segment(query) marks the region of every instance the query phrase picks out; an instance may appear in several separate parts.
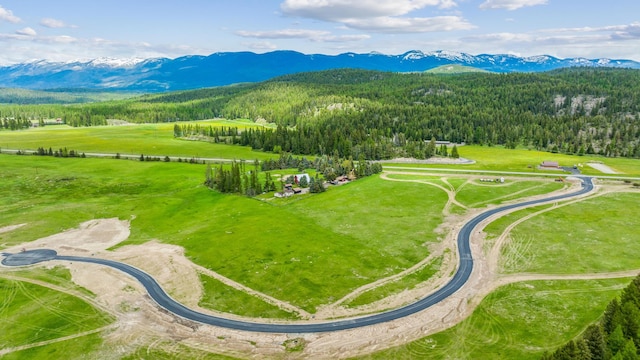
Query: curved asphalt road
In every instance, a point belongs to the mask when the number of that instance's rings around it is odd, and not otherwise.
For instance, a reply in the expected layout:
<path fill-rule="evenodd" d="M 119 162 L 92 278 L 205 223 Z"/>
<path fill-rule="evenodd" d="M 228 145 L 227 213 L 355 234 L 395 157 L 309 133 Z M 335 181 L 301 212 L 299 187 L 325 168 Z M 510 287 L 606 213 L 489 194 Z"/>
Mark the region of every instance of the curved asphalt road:
<path fill-rule="evenodd" d="M 129 265 L 114 261 L 96 258 L 68 256 L 55 256 L 52 260 L 74 261 L 98 264 L 112 267 L 132 276 L 144 286 L 150 296 L 157 304 L 170 312 L 187 319 L 206 324 L 244 331 L 275 333 L 312 333 L 336 331 L 372 325 L 393 320 L 414 314 L 436 304 L 453 294 L 463 286 L 468 279 L 473 269 L 473 261 L 470 246 L 470 235 L 477 225 L 491 216 L 504 211 L 526 206 L 557 201 L 585 194 L 593 190 L 594 186 L 591 178 L 582 177 L 582 189 L 576 192 L 560 195 L 553 197 L 508 205 L 493 209 L 480 214 L 465 224 L 461 229 L 458 235 L 457 242 L 460 259 L 460 264 L 454 276 L 447 284 L 428 296 L 416 302 L 400 308 L 386 312 L 357 318 L 318 323 L 292 324 L 277 324 L 259 323 L 227 319 L 198 312 L 188 308 L 171 298 L 151 276 L 141 270 Z M 4 260 L 2 264 L 7 265 Z"/>

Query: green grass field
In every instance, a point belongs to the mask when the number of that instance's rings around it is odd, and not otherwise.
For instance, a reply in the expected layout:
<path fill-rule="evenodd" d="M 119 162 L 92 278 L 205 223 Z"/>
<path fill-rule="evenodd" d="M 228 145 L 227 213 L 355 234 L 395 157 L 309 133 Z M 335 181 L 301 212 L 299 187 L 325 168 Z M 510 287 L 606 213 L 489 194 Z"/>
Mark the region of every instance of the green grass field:
<path fill-rule="evenodd" d="M 0 349 L 12 348 L 64 337 L 96 329 L 106 325 L 113 321 L 112 317 L 100 311 L 79 298 L 32 283 L 5 279 L 0 276 L 0 320 L 2 331 L 0 331 Z M 88 339 L 79 339 L 81 346 L 64 344 L 66 354 L 70 354 L 69 350 L 76 354 L 81 354 L 95 346 L 99 346 L 101 342 L 100 338 Z M 29 350 L 30 354 L 40 350 Z"/>
<path fill-rule="evenodd" d="M 429 255 L 427 244 L 440 241 L 445 234 L 435 233 L 444 220 L 443 209 L 448 200 L 445 192 L 425 183 L 387 181 L 375 176 L 330 189 L 327 193 L 274 201 L 269 195 L 256 199 L 216 193 L 203 186 L 205 165 L 105 159 L 68 159 L 0 154 L 0 227 L 26 223 L 22 228 L 0 234 L 0 249 L 71 229 L 85 220 L 117 217 L 131 221 L 131 237 L 121 245 L 141 244 L 154 239 L 182 246 L 192 261 L 254 289 L 313 313 L 318 306 L 333 302 L 361 286 L 402 271 Z M 606 304 L 629 279 L 600 281 L 533 282 L 506 286 L 488 296 L 470 318 L 452 329 L 406 345 L 370 356 L 376 358 L 478 358 L 484 349 L 498 358 L 536 358 L 541 352 L 574 336 L 600 313 L 599 304 Z M 638 194 L 608 194 L 536 216 L 513 229 L 514 242 L 503 250 L 503 262 L 508 272 L 575 273 L 614 271 L 640 268 L 640 249 L 634 242 L 638 222 L 631 211 L 638 201 Z M 476 208 L 552 191 L 564 186 L 549 179 L 518 181 L 504 185 L 467 183 L 464 175 L 454 174 L 446 182 L 435 176 L 389 175 L 396 179 L 428 181 L 457 191 L 456 200 Z M 252 303 L 247 294 L 226 288 L 207 276 L 203 282 L 206 291 L 203 306 L 240 315 L 285 318 L 292 316 L 262 302 Z M 125 143 L 148 149 L 154 146 L 170 155 L 190 156 L 185 152 L 199 151 L 198 146 L 217 148 L 211 144 L 172 139 L 171 127 L 156 135 L 162 125 L 136 127 Z M 475 168 L 525 171 L 538 152 L 461 146 L 462 157 L 468 149 L 479 158 Z M 78 346 L 92 352 L 101 346 L 101 337 L 96 334 L 7 355 L 17 357 L 55 358 L 46 354 L 79 354 Z M 82 141 L 89 146 L 104 146 L 105 152 L 115 152 L 122 129 L 135 127 L 48 130 L 72 135 L 51 141 L 79 141 L 95 131 L 94 135 Z M 357 297 L 349 305 L 366 304 L 429 279 L 438 268 L 434 265 Z M 627 159 L 599 159 L 617 170 L 640 175 L 640 162 Z M 30 274 L 33 278 L 62 285 L 70 280 L 62 268 Z M 498 220 L 486 229 L 494 237 L 519 217 L 536 210 L 523 210 Z M 239 147 L 220 145 L 220 155 L 202 153 L 191 156 L 240 158 L 239 153 L 262 154 Z M 30 132 L 0 132 L 0 147 L 11 134 L 22 134 L 34 144 L 47 138 L 46 132 L 35 140 Z M 174 358 L 180 354 L 166 347 L 148 350 L 159 358 Z M 549 323 L 558 328 L 556 334 L 542 331 Z M 585 304 L 590 293 L 598 294 L 592 304 Z M 464 208 L 452 207 L 451 212 L 465 214 Z M 21 136 L 11 137 L 17 145 Z M 86 131 L 81 137 L 74 130 Z M 67 147 L 83 151 L 78 145 Z M 8 314 L 19 314 L 14 308 Z M 544 157 L 539 161 L 559 158 Z M 83 331 L 69 328 L 71 333 Z M 24 270 L 23 277 L 33 270 Z"/>
<path fill-rule="evenodd" d="M 348 306 L 353 307 L 368 304 L 385 298 L 391 295 L 407 290 L 413 289 L 417 285 L 430 279 L 439 271 L 443 259 L 442 257 L 438 257 L 419 270 L 408 275 L 397 281 L 392 282 L 365 292 L 345 304 Z"/>
<path fill-rule="evenodd" d="M 477 208 L 489 205 L 498 205 L 508 201 L 533 196 L 550 193 L 554 191 L 562 189 L 565 185 L 548 179 L 542 179 L 535 181 L 517 181 L 507 180 L 504 184 L 496 183 L 474 183 L 465 185 L 462 189 L 457 192 L 456 199 L 465 205 L 471 208 Z"/>
<path fill-rule="evenodd" d="M 564 273 L 571 274 L 629 270 L 640 268 L 640 243 L 638 243 L 637 230 L 640 226 L 640 220 L 637 216 L 631 215 L 629 211 L 637 206 L 640 197 L 640 193 L 614 193 L 590 199 L 550 211 L 534 217 L 516 226 L 511 233 L 512 241 L 503 249 L 502 264 L 505 272 Z"/>
<path fill-rule="evenodd" d="M 261 160 L 278 156 L 273 154 L 254 151 L 249 147 L 233 146 L 197 141 L 177 139 L 173 137 L 173 123 L 151 124 L 75 128 L 64 126 L 55 126 L 17 131 L 0 131 L 0 149 L 35 150 L 39 147 L 57 149 L 65 147 L 83 153 L 100 153 L 160 156 L 179 156 L 187 158 L 217 158 L 232 159 Z M 190 122 L 201 126 L 226 127 L 238 127 L 240 130 L 256 124 L 240 121 L 221 120 Z"/>
<path fill-rule="evenodd" d="M 576 281 L 534 281 L 513 284 L 501 287 L 487 296 L 469 318 L 447 330 L 409 343 L 404 345 L 361 357 L 359 359 L 483 359 L 539 359 L 545 350 L 552 350 L 580 334 L 587 325 L 600 317 L 609 301 L 614 298 L 632 279 L 615 279 L 610 280 Z"/>
<path fill-rule="evenodd" d="M 233 288 L 209 276 L 200 274 L 200 280 L 203 285 L 204 290 L 204 294 L 199 303 L 202 307 L 224 312 L 257 318 L 297 319 L 297 315 L 281 310 L 281 309 L 247 293 Z"/>
<path fill-rule="evenodd" d="M 537 195 L 547 194 L 565 187 L 564 183 L 559 183 L 547 178 L 542 178 L 531 180 L 515 180 L 508 179 L 505 183 L 489 182 L 480 182 L 478 179 L 468 183 L 466 179 L 455 178 L 456 174 L 452 174 L 453 178 L 446 178 L 446 183 L 439 177 L 434 177 L 425 172 L 425 175 L 405 174 L 391 174 L 387 176 L 391 179 L 424 182 L 441 186 L 448 190 L 452 187 L 457 201 L 470 208 L 478 208 L 490 205 L 498 205 L 508 201 L 514 200 Z"/>

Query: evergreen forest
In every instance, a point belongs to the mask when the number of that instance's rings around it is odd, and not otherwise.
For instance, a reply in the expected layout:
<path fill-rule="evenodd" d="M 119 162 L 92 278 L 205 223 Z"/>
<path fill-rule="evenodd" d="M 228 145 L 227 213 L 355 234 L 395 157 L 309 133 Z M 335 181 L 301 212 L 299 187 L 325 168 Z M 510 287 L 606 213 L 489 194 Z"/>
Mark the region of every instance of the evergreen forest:
<path fill-rule="evenodd" d="M 70 126 L 106 125 L 110 118 L 136 123 L 159 122 L 176 122 L 216 118 L 247 119 L 266 126 L 243 131 L 227 129 L 225 134 L 215 134 L 212 129 L 177 126 L 173 132 L 176 137 L 199 135 L 208 140 L 248 146 L 265 151 L 282 151 L 298 155 L 338 155 L 343 158 L 386 159 L 396 157 L 427 158 L 439 153 L 432 141 L 487 145 L 503 145 L 509 148 L 524 147 L 569 154 L 598 154 L 611 157 L 640 157 L 640 70 L 588 68 L 573 68 L 541 73 L 512 73 L 508 74 L 476 73 L 444 74 L 414 73 L 403 74 L 351 69 L 345 69 L 287 75 L 266 82 L 148 95 L 125 99 L 69 105 L 57 104 L 17 105 L 7 104 L 0 107 L 0 125 L 5 130 L 17 130 L 39 121 L 41 125 L 49 124 L 42 119 L 59 118 Z"/>

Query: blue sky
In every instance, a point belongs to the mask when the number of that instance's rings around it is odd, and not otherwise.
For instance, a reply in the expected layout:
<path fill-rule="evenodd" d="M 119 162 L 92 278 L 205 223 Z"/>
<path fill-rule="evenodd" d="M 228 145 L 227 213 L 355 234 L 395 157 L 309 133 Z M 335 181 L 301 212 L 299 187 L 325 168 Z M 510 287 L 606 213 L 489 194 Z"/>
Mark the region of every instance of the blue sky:
<path fill-rule="evenodd" d="M 0 65 L 41 59 L 63 61 L 104 57 L 121 58 L 176 57 L 192 54 L 207 55 L 215 52 L 293 50 L 309 54 L 336 54 L 345 52 L 399 54 L 412 50 L 432 51 L 445 50 L 474 54 L 487 53 L 513 54 L 521 56 L 550 55 L 558 57 L 623 58 L 640 61 L 640 1 L 636 0 L 293 0 L 126 0 L 93 1 L 83 0 L 0 0 Z"/>

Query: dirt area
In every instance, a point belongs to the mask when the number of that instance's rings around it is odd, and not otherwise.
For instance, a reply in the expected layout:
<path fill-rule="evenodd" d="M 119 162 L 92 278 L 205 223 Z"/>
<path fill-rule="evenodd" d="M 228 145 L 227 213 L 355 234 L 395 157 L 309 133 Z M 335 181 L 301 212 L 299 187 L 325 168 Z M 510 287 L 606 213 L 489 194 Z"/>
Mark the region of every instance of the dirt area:
<path fill-rule="evenodd" d="M 0 227 L 0 234 L 6 232 L 12 231 L 21 227 L 27 224 L 25 223 L 21 224 L 13 225 L 10 226 Z"/>
<path fill-rule="evenodd" d="M 608 166 L 602 163 L 588 162 L 587 161 L 587 165 L 605 174 L 616 174 L 619 172 L 617 172 Z"/>
<path fill-rule="evenodd" d="M 540 279 L 591 278 L 632 276 L 639 271 L 621 273 L 566 276 L 528 274 L 503 276 L 499 273 L 498 262 L 499 248 L 509 241 L 507 232 L 497 241 L 487 246 L 482 232 L 475 231 L 471 243 L 474 261 L 474 270 L 468 282 L 451 297 L 428 309 L 411 316 L 383 324 L 336 332 L 313 334 L 270 334 L 243 332 L 205 325 L 179 318 L 158 307 L 146 294 L 140 284 L 132 278 L 113 269 L 93 264 L 54 261 L 34 266 L 49 266 L 62 265 L 70 269 L 73 281 L 94 293 L 95 297 L 76 294 L 115 316 L 116 322 L 103 332 L 108 351 L 103 354 L 105 358 L 122 357 L 142 347 L 147 349 L 160 348 L 171 351 L 179 344 L 195 349 L 245 358 L 313 359 L 340 359 L 364 354 L 403 344 L 452 327 L 470 315 L 485 296 L 499 286 L 518 281 Z M 106 250 L 129 237 L 129 222 L 117 219 L 99 219 L 83 223 L 79 227 L 23 245 L 5 251 L 12 252 L 22 249 L 50 248 L 62 255 L 94 256 L 126 262 L 147 272 L 154 277 L 171 296 L 187 306 L 205 313 L 214 313 L 209 310 L 198 308 L 198 302 L 203 292 L 197 272 L 203 272 L 243 291 L 253 291 L 207 269 L 200 268 L 185 257 L 183 248 L 154 241 L 139 245 L 124 246 L 112 251 Z M 449 214 L 440 229 L 443 239 L 441 243 L 430 249 L 433 257 L 450 249 L 451 256 L 446 256 L 439 276 L 413 289 L 361 308 L 349 309 L 340 306 L 347 298 L 356 296 L 370 287 L 378 286 L 393 279 L 386 279 L 354 291 L 341 300 L 322 309 L 314 318 L 308 317 L 302 322 L 318 322 L 322 318 L 341 316 L 354 316 L 399 306 L 424 296 L 448 281 L 457 263 L 456 238 L 461 225 L 483 210 L 471 210 L 463 216 Z M 287 352 L 283 344 L 291 338 L 306 342 L 302 352 Z M 295 307 L 254 291 L 253 294 L 290 311 Z M 574 191 L 581 186 L 577 182 L 556 193 Z M 14 269 L 0 268 L 0 275 L 9 277 Z M 416 270 L 430 259 L 426 259 L 409 271 Z M 437 185 L 446 191 L 452 191 L 446 186 Z M 581 201 L 585 196 L 570 201 Z M 603 190 L 598 186 L 598 194 Z"/>

